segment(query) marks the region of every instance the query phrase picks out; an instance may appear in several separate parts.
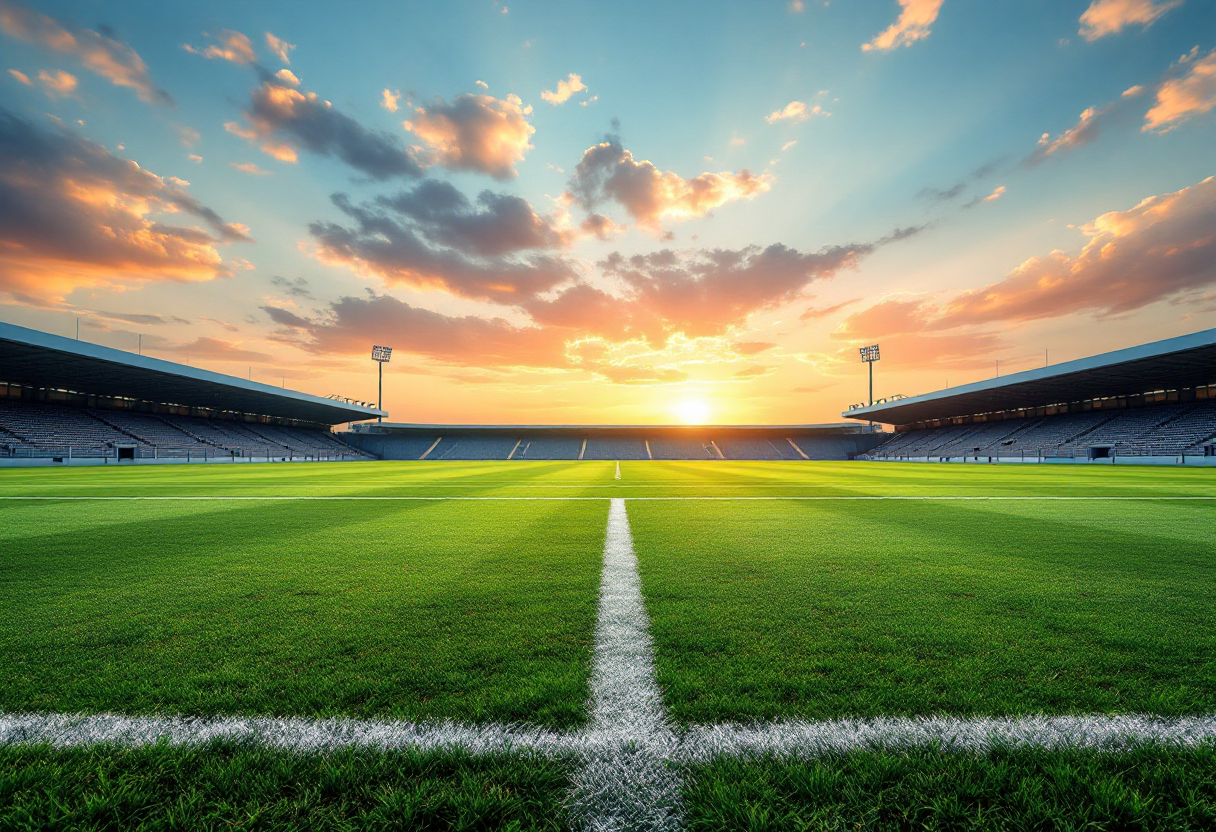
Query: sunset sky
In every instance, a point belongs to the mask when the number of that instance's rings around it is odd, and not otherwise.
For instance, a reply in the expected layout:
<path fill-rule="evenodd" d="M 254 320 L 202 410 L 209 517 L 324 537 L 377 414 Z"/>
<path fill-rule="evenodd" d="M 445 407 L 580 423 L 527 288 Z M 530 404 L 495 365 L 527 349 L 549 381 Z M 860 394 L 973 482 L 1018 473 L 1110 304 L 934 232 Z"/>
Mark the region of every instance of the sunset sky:
<path fill-rule="evenodd" d="M 811 423 L 835 421 L 867 392 L 858 346 L 881 343 L 874 395 L 927 391 L 1075 358 L 1216 326 L 1216 8 L 1214 0 L 820 0 L 773 3 L 557 3 L 15 2 L 0 0 L 0 320 L 71 336 L 94 342 L 147 354 L 323 395 L 376 398 L 372 343 L 396 348 L 385 375 L 385 404 L 393 421 L 483 423 Z"/>

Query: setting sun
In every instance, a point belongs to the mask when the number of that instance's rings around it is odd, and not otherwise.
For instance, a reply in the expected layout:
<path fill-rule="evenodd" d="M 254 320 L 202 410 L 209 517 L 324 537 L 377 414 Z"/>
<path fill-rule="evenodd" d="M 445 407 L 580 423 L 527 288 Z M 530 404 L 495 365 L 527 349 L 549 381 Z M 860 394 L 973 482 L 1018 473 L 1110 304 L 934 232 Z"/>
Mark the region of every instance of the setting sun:
<path fill-rule="evenodd" d="M 688 424 L 705 424 L 710 413 L 710 407 L 703 399 L 695 398 L 686 398 L 677 403 L 674 407 L 674 411 L 681 422 Z"/>

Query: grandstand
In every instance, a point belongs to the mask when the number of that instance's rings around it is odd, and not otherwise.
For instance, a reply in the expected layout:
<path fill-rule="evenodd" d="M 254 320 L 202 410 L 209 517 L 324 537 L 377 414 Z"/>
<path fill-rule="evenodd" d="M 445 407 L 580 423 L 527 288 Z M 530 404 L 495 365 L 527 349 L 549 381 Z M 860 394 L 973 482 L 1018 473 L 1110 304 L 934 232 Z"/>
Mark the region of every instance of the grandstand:
<path fill-rule="evenodd" d="M 863 457 L 868 459 L 933 461 L 1106 462 L 1216 464 L 1216 329 L 953 388 L 849 410 L 844 416 L 896 425 L 895 433 Z"/>
<path fill-rule="evenodd" d="M 773 426 L 649 426 L 439 425 L 384 423 L 355 424 L 344 439 L 353 446 L 385 460 L 762 460 L 851 459 L 874 448 L 886 435 L 852 423 L 817 425 Z"/>
<path fill-rule="evenodd" d="M 372 455 L 348 445 L 332 429 L 332 425 L 382 416 L 383 412 L 362 403 L 315 396 L 65 338 L 9 324 L 0 324 L 0 465 L 136 462 L 178 462 L 371 459 Z"/>

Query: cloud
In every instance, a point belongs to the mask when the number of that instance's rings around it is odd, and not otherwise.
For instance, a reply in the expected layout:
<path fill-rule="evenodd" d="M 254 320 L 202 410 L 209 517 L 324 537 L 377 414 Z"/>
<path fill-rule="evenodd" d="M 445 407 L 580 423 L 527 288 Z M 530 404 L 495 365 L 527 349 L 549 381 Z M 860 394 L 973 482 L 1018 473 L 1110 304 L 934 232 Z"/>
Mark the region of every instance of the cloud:
<path fill-rule="evenodd" d="M 1142 130 L 1163 133 L 1178 127 L 1193 116 L 1208 112 L 1216 106 L 1216 48 L 1199 58 L 1197 47 L 1179 62 L 1182 75 L 1165 80 L 1158 89 L 1155 105 L 1147 112 Z"/>
<path fill-rule="evenodd" d="M 517 196 L 496 193 L 488 190 L 481 192 L 475 206 L 451 184 L 435 180 L 426 180 L 410 191 L 375 199 L 378 205 L 391 209 L 399 216 L 413 222 L 416 229 L 432 243 L 452 248 L 473 256 L 494 257 L 529 249 L 556 249 L 566 247 L 572 240 L 573 234 L 557 229 L 550 220 L 540 217 L 526 200 Z"/>
<path fill-rule="evenodd" d="M 245 117 L 250 126 L 246 128 L 232 122 L 224 126 L 229 132 L 258 143 L 263 151 L 280 161 L 295 162 L 298 146 L 320 156 L 335 156 L 351 167 L 375 180 L 422 176 L 422 167 L 395 136 L 366 128 L 311 92 L 302 92 L 271 76 L 252 92 Z"/>
<path fill-rule="evenodd" d="M 606 200 L 620 204 L 639 227 L 658 233 L 663 221 L 700 217 L 712 210 L 734 200 L 751 198 L 770 189 L 773 177 L 768 174 L 755 175 L 745 169 L 738 172 L 703 173 L 692 179 L 685 179 L 672 172 L 661 172 L 648 160 L 639 161 L 614 138 L 585 150 L 569 182 L 569 197 L 590 212 Z"/>
<path fill-rule="evenodd" d="M 333 203 L 355 223 L 350 227 L 330 222 L 314 222 L 308 227 L 316 243 L 316 256 L 324 263 L 348 267 L 359 273 L 378 276 L 392 284 L 445 291 L 456 296 L 512 304 L 530 296 L 550 290 L 577 277 L 574 266 L 562 258 L 536 253 L 518 257 L 506 255 L 560 244 L 560 237 L 531 211 L 526 202 L 516 197 L 483 193 L 476 208 L 447 183 L 428 182 L 413 191 L 355 206 L 342 194 L 333 196 Z"/>
<path fill-rule="evenodd" d="M 850 346 L 841 349 L 837 354 L 841 359 L 856 361 L 855 344 L 881 342 L 884 363 L 892 366 L 909 367 L 937 366 L 955 368 L 973 368 L 990 364 L 987 356 L 1005 345 L 999 334 L 982 332 L 962 333 L 938 333 L 934 318 L 938 310 L 929 300 L 892 298 L 848 316 L 831 335 L 831 339 L 850 342 Z"/>
<path fill-rule="evenodd" d="M 74 56 L 85 68 L 117 85 L 133 89 L 142 101 L 151 103 L 172 104 L 172 100 L 166 92 L 154 86 L 143 60 L 131 47 L 96 31 L 61 22 L 51 17 L 4 0 L 0 0 L 0 30 L 12 37 L 58 52 Z"/>
<path fill-rule="evenodd" d="M 1026 160 L 1027 164 L 1035 164 L 1056 153 L 1074 150 L 1091 142 L 1098 137 L 1101 124 L 1107 115 L 1112 111 L 1113 105 L 1108 105 L 1100 109 L 1090 107 L 1082 112 L 1077 123 L 1063 132 L 1053 139 L 1049 133 L 1043 133 L 1039 140 L 1035 152 Z"/>
<path fill-rule="evenodd" d="M 539 327 L 521 327 L 499 318 L 489 319 L 472 316 L 450 316 L 413 306 L 389 296 L 375 296 L 370 298 L 344 297 L 331 305 L 324 315 L 310 319 L 273 307 L 261 307 L 271 320 L 287 330 L 285 339 L 312 353 L 362 354 L 370 342 L 392 344 L 396 350 L 452 364 L 486 367 L 523 366 L 547 367 L 570 366 L 566 354 L 566 333 Z"/>
<path fill-rule="evenodd" d="M 188 149 L 193 147 L 201 138 L 200 132 L 194 128 L 180 126 L 175 128 L 177 135 L 182 146 Z"/>
<path fill-rule="evenodd" d="M 488 83 L 487 83 L 482 80 L 478 80 L 474 83 L 483 89 L 488 89 L 489 87 Z"/>
<path fill-rule="evenodd" d="M 46 129 L 0 108 L 0 157 L 5 160 L 0 172 L 0 289 L 43 297 L 90 285 L 114 285 L 163 280 L 199 281 L 230 273 L 216 247 L 224 243 L 250 240 L 244 226 L 224 222 L 220 216 L 188 194 L 179 181 L 160 177 L 132 162 L 115 156 L 101 146 L 61 128 Z M 186 214 L 199 219 L 207 228 L 169 224 L 160 218 Z"/>
<path fill-rule="evenodd" d="M 901 10 L 899 17 L 895 23 L 860 48 L 864 51 L 879 50 L 887 51 L 902 46 L 906 47 L 930 34 L 930 27 L 936 21 L 943 0 L 898 0 Z"/>
<path fill-rule="evenodd" d="M 246 349 L 236 342 L 208 337 L 197 337 L 195 341 L 184 344 L 158 347 L 163 351 L 188 354 L 192 358 L 202 358 L 223 361 L 235 361 L 265 364 L 275 362 L 275 357 L 265 353 Z"/>
<path fill-rule="evenodd" d="M 781 110 L 775 111 L 764 118 L 767 123 L 772 124 L 782 121 L 789 121 L 795 123 L 806 121 L 814 115 L 827 115 L 818 104 L 809 107 L 806 103 L 798 101 L 792 101 Z"/>
<path fill-rule="evenodd" d="M 285 41 L 266 31 L 264 38 L 268 49 L 280 59 L 284 64 L 290 64 L 289 53 L 294 50 L 296 46 Z"/>
<path fill-rule="evenodd" d="M 1183 292 L 1216 284 L 1216 179 L 1210 177 L 1194 185 L 1172 193 L 1147 198 L 1129 210 L 1106 213 L 1080 229 L 1090 239 L 1076 258 L 1060 251 L 1027 260 L 1003 280 L 985 288 L 963 293 L 945 306 L 936 326 L 941 328 L 999 321 L 1020 321 L 1060 316 L 1090 309 L 1105 315 L 1129 312 Z"/>
<path fill-rule="evenodd" d="M 963 209 L 969 209 L 981 204 L 994 202 L 1000 199 L 1007 190 L 1006 186 L 997 186 L 992 192 L 986 195 L 978 195 L 964 205 Z"/>
<path fill-rule="evenodd" d="M 382 92 L 381 102 L 380 106 L 390 112 L 396 112 L 398 109 L 398 102 L 401 97 L 400 91 L 393 92 L 386 88 Z"/>
<path fill-rule="evenodd" d="M 218 42 L 201 49 L 188 44 L 183 44 L 183 48 L 189 53 L 199 55 L 209 59 L 221 59 L 241 65 L 247 65 L 256 62 L 256 57 L 250 39 L 242 33 L 236 31 L 223 29 L 213 38 Z"/>
<path fill-rule="evenodd" d="M 413 118 L 402 124 L 429 147 L 429 164 L 439 164 L 451 170 L 483 173 L 498 179 L 509 179 L 517 175 L 514 165 L 522 160 L 531 148 L 530 137 L 536 130 L 527 120 L 533 109 L 523 105 L 519 97 L 510 94 L 504 101 L 485 94 L 462 94 L 448 104 L 440 97 L 428 106 L 417 107 Z"/>
<path fill-rule="evenodd" d="M 567 78 L 558 82 L 555 91 L 541 91 L 541 99 L 554 106 L 562 104 L 569 100 L 575 93 L 587 90 L 587 86 L 582 81 L 580 75 L 570 73 Z"/>
<path fill-rule="evenodd" d="M 1161 301 L 1174 301 L 1216 285 L 1216 177 L 1211 177 L 1175 192 L 1147 198 L 1129 210 L 1105 213 L 1079 230 L 1089 238 L 1077 257 L 1060 250 L 1028 259 L 1000 281 L 979 289 L 966 291 L 943 303 L 917 299 L 892 299 L 850 316 L 833 337 L 852 340 L 882 338 L 885 362 L 891 336 L 907 337 L 909 354 L 928 358 L 934 348 L 948 346 L 939 334 L 975 327 L 1016 323 L 1088 312 L 1105 316 L 1132 312 Z M 990 332 L 952 334 L 955 361 L 961 361 L 963 347 L 996 346 L 997 336 Z"/>
<path fill-rule="evenodd" d="M 148 326 L 177 325 L 188 325 L 192 321 L 176 316 L 164 316 L 155 314 L 125 313 L 101 310 L 89 310 L 89 314 L 107 319 Z"/>
<path fill-rule="evenodd" d="M 33 81 L 24 73 L 15 69 L 7 70 L 10 75 L 20 83 L 26 86 L 32 86 Z"/>
<path fill-rule="evenodd" d="M 200 163 L 204 160 L 202 157 L 196 154 L 190 154 L 187 158 L 191 161 L 196 163 Z"/>
<path fill-rule="evenodd" d="M 801 14 L 804 10 L 804 4 L 803 0 L 791 0 L 787 5 L 788 11 L 793 14 Z"/>
<path fill-rule="evenodd" d="M 271 175 L 271 172 L 261 168 L 254 163 L 242 163 L 230 162 L 229 165 L 233 168 L 243 173 L 256 176 L 262 176 Z"/>
<path fill-rule="evenodd" d="M 53 98 L 69 97 L 73 95 L 78 85 L 78 78 L 60 69 L 53 72 L 43 70 L 38 73 L 38 79 L 47 95 Z"/>
<path fill-rule="evenodd" d="M 289 69 L 284 68 L 274 73 L 274 77 L 280 81 L 293 87 L 299 87 L 301 82 L 297 76 Z"/>
<path fill-rule="evenodd" d="M 576 309 L 566 309 L 564 317 L 567 321 L 584 308 L 597 306 L 606 314 L 601 334 L 643 336 L 652 343 L 662 343 L 675 332 L 691 338 L 721 335 L 756 312 L 795 300 L 808 284 L 835 276 L 838 272 L 855 267 L 858 261 L 876 248 L 875 244 L 830 247 L 808 254 L 777 243 L 766 247 L 752 246 L 736 250 L 717 249 L 685 253 L 666 250 L 628 257 L 614 253 L 598 264 L 604 274 L 619 281 L 626 291 L 620 299 L 595 298 L 584 290 Z M 552 303 L 526 303 L 525 308 L 540 322 L 557 322 L 552 316 L 562 304 L 562 296 Z"/>
<path fill-rule="evenodd" d="M 290 279 L 279 276 L 273 276 L 271 279 L 271 284 L 281 288 L 285 293 L 294 297 L 306 298 L 311 299 L 313 296 L 308 288 L 308 283 L 307 279 L 300 277 L 294 279 Z"/>
<path fill-rule="evenodd" d="M 1168 11 L 1181 5 L 1184 0 L 1092 0 L 1091 4 L 1082 14 L 1079 20 L 1081 27 L 1078 32 L 1090 42 L 1105 36 L 1118 33 L 1128 26 L 1135 24 L 1147 28 Z"/>
<path fill-rule="evenodd" d="M 809 307 L 800 314 L 799 319 L 804 321 L 811 320 L 817 320 L 831 315 L 861 300 L 857 298 L 827 307 Z"/>

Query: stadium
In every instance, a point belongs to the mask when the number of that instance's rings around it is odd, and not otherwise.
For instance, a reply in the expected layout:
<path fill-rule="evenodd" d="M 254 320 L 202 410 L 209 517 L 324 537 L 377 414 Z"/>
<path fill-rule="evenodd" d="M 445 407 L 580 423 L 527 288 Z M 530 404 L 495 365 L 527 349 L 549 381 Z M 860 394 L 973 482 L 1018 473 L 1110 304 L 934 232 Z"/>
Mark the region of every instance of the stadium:
<path fill-rule="evenodd" d="M 0 1 L 0 832 L 155 830 L 529 832 L 1188 832 L 1216 829 L 1216 2 L 1212 0 L 922 0 L 616 3 L 188 2 Z"/>
<path fill-rule="evenodd" d="M 312 396 L 5 324 L 0 331 L 2 467 L 0 509 L 5 515 L 3 619 L 23 625 L 4 628 L 0 727 L 5 777 L 53 779 L 52 794 L 83 778 L 96 815 L 69 807 L 42 816 L 104 825 L 104 818 L 157 817 L 186 794 L 193 822 L 226 818 L 231 804 L 293 826 L 379 816 L 407 826 L 655 829 L 741 827 L 763 812 L 762 829 L 805 823 L 810 812 L 969 825 L 979 810 L 1003 821 L 1033 816 L 1066 826 L 1109 818 L 1184 818 L 1179 828 L 1204 826 L 1216 756 L 1210 618 L 1216 375 L 1216 329 L 946 390 L 847 409 L 848 423 L 776 426 L 429 425 L 381 421 L 391 415 L 365 402 Z M 345 784 L 336 807 L 326 797 L 336 776 Z M 927 467 L 914 461 L 985 463 Z"/>

